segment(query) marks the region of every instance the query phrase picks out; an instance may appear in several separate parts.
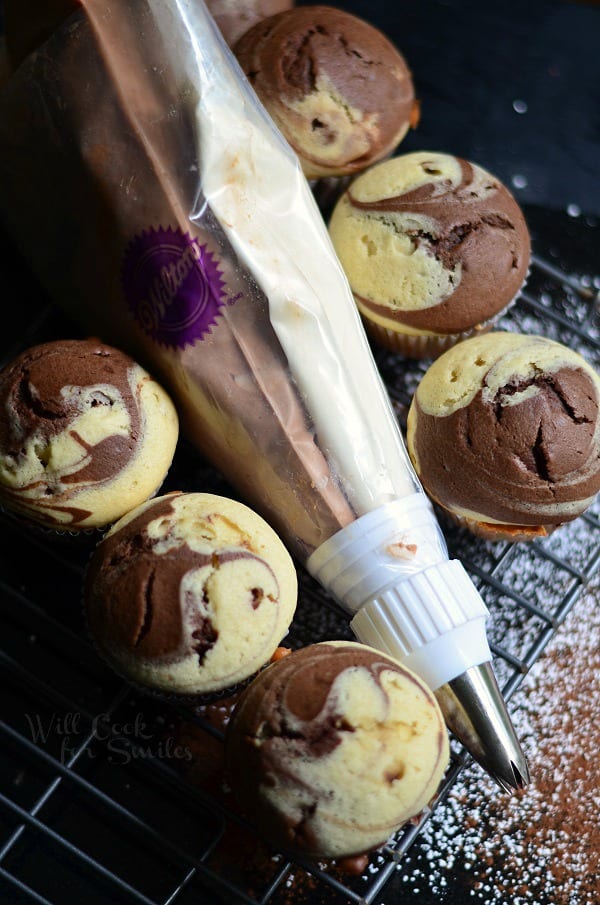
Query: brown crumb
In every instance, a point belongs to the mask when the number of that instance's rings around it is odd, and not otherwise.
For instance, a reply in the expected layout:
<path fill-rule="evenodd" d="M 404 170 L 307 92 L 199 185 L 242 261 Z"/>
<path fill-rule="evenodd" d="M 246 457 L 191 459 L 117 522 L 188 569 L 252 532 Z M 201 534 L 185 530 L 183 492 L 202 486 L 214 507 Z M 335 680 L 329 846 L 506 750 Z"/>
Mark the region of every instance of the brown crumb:
<path fill-rule="evenodd" d="M 352 875 L 361 875 L 366 869 L 369 863 L 369 856 L 365 854 L 349 857 L 337 859 L 335 863 L 340 872 Z"/>
<path fill-rule="evenodd" d="M 412 107 L 409 119 L 409 124 L 412 129 L 416 129 L 420 121 L 421 117 L 421 104 L 419 100 L 415 99 Z"/>
<path fill-rule="evenodd" d="M 417 552 L 418 548 L 417 544 L 398 541 L 398 542 L 391 544 L 386 547 L 386 551 L 392 556 L 397 559 L 401 559 L 406 560 L 414 558 Z"/>

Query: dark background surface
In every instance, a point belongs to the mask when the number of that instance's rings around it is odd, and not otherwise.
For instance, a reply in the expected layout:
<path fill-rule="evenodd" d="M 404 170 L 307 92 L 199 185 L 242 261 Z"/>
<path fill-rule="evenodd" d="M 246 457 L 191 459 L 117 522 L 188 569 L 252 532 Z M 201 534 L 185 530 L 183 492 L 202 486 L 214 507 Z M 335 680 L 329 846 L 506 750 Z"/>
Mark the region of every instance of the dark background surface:
<path fill-rule="evenodd" d="M 471 159 L 502 178 L 523 205 L 533 234 L 534 251 L 582 273 L 597 273 L 600 263 L 600 49 L 600 6 L 581 3 L 527 2 L 484 3 L 473 0 L 418 0 L 411 2 L 356 2 L 335 4 L 362 17 L 383 30 L 403 52 L 411 68 L 422 107 L 420 125 L 403 141 L 399 152 L 423 149 L 445 151 Z M 466 905 L 473 902 L 467 883 L 456 869 L 448 878 L 443 895 L 430 892 L 425 884 L 403 883 L 401 869 L 377 899 L 376 905 Z M 23 303 L 27 291 L 38 291 L 20 276 L 19 303 L 9 321 L 13 335 L 28 326 L 28 315 Z M 12 274 L 16 266 L 10 245 L 3 242 L 0 252 L 0 275 Z M 13 888 L 0 886 L 0 902 L 30 902 L 29 897 L 18 898 Z M 82 899 L 66 891 L 60 905 L 74 905 Z M 218 900 L 198 894 L 193 903 L 212 905 Z M 421 858 L 418 839 L 411 851 L 411 860 Z M 1 298 L 7 311 L 6 283 Z M 62 865 L 66 877 L 71 865 Z"/>
<path fill-rule="evenodd" d="M 402 142 L 399 151 L 436 150 L 457 154 L 480 164 L 506 182 L 520 201 L 565 211 L 570 205 L 589 214 L 600 214 L 600 7 L 595 4 L 560 3 L 543 1 L 486 3 L 475 0 L 418 0 L 414 2 L 375 2 L 368 0 L 334 4 L 373 23 L 391 39 L 407 59 L 422 106 L 420 124 Z"/>

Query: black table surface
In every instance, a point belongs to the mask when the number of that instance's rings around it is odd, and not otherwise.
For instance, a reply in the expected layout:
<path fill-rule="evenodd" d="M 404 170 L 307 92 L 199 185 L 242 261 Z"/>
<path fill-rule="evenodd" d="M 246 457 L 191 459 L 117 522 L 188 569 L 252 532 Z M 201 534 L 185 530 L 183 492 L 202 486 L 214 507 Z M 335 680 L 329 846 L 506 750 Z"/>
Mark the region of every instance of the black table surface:
<path fill-rule="evenodd" d="M 489 169 L 510 187 L 519 201 L 556 209 L 600 213 L 600 60 L 597 48 L 600 31 L 600 7 L 595 4 L 552 2 L 545 0 L 482 3 L 477 0 L 421 0 L 417 2 L 354 0 L 337 5 L 366 19 L 386 33 L 406 57 L 413 74 L 417 95 L 421 99 L 422 115 L 417 129 L 409 133 L 398 150 L 438 150 L 461 155 Z"/>

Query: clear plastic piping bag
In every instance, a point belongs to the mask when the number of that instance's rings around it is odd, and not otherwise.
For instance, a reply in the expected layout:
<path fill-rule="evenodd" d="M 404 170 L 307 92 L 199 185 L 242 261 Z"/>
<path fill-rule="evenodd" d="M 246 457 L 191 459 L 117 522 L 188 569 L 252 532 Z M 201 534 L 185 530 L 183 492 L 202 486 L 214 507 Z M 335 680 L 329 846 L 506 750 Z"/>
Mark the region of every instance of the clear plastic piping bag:
<path fill-rule="evenodd" d="M 0 98 L 0 175 L 2 216 L 34 268 L 60 303 L 85 325 L 129 350 L 162 376 L 177 401 L 187 433 L 251 504 L 266 516 L 297 556 L 351 615 L 357 637 L 405 660 L 434 688 L 490 656 L 483 627 L 487 611 L 466 573 L 448 554 L 433 511 L 413 471 L 389 399 L 375 365 L 350 290 L 297 159 L 260 104 L 200 0 L 113 0 L 83 0 L 82 7 L 13 76 Z"/>

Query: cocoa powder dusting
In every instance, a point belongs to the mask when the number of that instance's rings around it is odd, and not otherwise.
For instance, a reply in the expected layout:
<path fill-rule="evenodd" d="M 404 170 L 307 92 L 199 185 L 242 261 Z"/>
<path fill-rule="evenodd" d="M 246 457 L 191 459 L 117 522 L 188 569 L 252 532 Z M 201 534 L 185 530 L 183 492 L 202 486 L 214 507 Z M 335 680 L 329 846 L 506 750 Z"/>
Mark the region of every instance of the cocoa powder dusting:
<path fill-rule="evenodd" d="M 405 882 L 412 887 L 426 885 L 444 901 L 448 901 L 449 878 L 455 875 L 466 876 L 472 902 L 520 905 L 596 905 L 600 900 L 600 847 L 598 757 L 600 746 L 600 577 L 574 608 L 513 699 L 512 706 L 515 727 L 527 753 L 532 777 L 532 785 L 511 797 L 499 794 L 494 784 L 475 767 L 466 770 L 445 803 L 437 809 L 423 833 L 424 866 L 410 855 L 401 867 Z"/>

